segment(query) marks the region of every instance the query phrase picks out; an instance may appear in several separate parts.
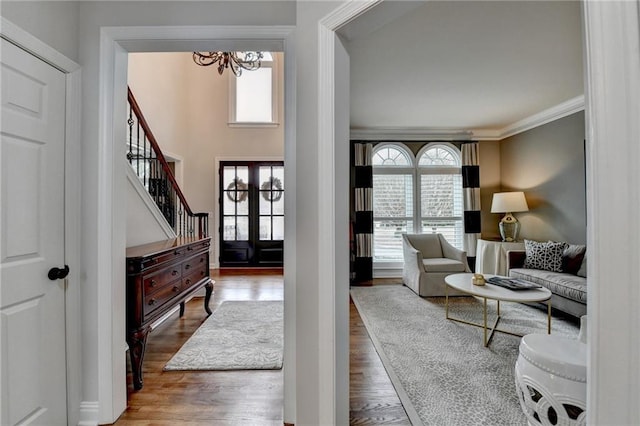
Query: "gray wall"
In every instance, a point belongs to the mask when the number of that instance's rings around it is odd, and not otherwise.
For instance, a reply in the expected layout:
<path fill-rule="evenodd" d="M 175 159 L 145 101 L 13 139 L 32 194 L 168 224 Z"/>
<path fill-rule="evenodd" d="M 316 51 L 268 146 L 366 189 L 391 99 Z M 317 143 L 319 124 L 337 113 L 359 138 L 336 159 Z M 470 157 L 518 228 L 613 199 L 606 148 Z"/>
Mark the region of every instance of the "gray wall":
<path fill-rule="evenodd" d="M 585 244 L 586 240 L 586 197 L 584 147 L 585 131 L 584 112 L 580 112 L 503 140 L 500 145 L 501 186 L 503 191 L 524 191 L 531 211 L 515 214 L 521 224 L 520 238 L 539 240 L 551 240 Z M 500 215 L 495 215 L 496 227 Z M 490 209 L 490 204 L 482 209 Z"/>

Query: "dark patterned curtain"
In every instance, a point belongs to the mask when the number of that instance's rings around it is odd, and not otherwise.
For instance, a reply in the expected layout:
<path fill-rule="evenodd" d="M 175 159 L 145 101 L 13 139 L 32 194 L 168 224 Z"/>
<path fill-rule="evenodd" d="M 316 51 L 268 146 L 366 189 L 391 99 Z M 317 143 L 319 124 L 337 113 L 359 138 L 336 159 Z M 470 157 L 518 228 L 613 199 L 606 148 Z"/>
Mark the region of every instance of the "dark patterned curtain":
<path fill-rule="evenodd" d="M 464 206 L 464 227 L 465 231 L 464 244 L 464 248 L 467 253 L 469 264 L 472 271 L 475 270 L 476 250 L 477 242 L 481 234 L 481 216 L 480 193 L 479 163 L 478 158 L 478 142 L 469 142 L 462 145 L 462 171 Z"/>
<path fill-rule="evenodd" d="M 354 216 L 352 220 L 352 265 L 351 278 L 354 283 L 361 283 L 372 280 L 373 276 L 373 196 L 372 192 L 373 182 L 372 167 L 371 162 L 372 144 L 356 143 L 353 146 L 354 191 L 353 198 Z"/>

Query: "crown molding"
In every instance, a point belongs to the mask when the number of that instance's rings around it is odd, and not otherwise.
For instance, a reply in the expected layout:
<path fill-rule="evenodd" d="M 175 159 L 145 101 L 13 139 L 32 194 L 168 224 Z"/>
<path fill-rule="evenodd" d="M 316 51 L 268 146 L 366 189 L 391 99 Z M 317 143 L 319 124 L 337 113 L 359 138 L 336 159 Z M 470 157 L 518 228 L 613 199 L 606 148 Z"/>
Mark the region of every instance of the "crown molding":
<path fill-rule="evenodd" d="M 583 94 L 555 106 L 511 124 L 500 130 L 500 140 L 543 125 L 580 111 L 584 110 L 585 106 L 585 98 Z"/>
<path fill-rule="evenodd" d="M 350 136 L 352 140 L 385 140 L 408 141 L 441 140 L 459 141 L 464 140 L 473 140 L 477 141 L 490 140 L 501 140 L 532 129 L 575 113 L 585 109 L 585 98 L 583 94 L 567 101 L 511 124 L 501 129 L 466 129 L 444 128 L 417 128 L 383 127 L 352 128 Z"/>
<path fill-rule="evenodd" d="M 377 128 L 351 128 L 351 140 L 386 140 L 409 141 L 436 140 L 471 140 L 474 136 L 473 131 L 460 129 L 436 128 L 408 128 L 392 127 L 386 128 L 381 127 Z"/>

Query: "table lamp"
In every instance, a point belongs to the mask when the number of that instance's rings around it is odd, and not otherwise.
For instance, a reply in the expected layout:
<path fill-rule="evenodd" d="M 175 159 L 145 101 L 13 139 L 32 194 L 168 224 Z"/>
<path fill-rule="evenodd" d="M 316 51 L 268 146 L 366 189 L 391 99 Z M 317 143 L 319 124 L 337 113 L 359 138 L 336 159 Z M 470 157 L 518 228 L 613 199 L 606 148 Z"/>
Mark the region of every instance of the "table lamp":
<path fill-rule="evenodd" d="M 492 200 L 491 213 L 506 213 L 499 223 L 500 234 L 503 241 L 510 242 L 517 241 L 518 234 L 520 229 L 520 224 L 516 218 L 511 214 L 514 212 L 518 212 L 529 211 L 528 206 L 523 192 L 505 192 L 501 193 L 495 193 Z"/>

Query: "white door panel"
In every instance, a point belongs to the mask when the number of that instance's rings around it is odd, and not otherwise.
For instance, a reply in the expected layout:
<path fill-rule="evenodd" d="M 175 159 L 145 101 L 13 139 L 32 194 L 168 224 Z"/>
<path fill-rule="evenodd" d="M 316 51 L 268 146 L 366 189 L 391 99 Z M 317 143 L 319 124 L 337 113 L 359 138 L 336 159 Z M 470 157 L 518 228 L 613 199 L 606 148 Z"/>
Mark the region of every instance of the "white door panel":
<path fill-rule="evenodd" d="M 0 172 L 0 329 L 1 333 L 0 348 L 2 391 L 0 401 L 0 425 L 26 424 L 63 425 L 67 424 L 65 337 L 65 280 L 48 280 L 47 274 L 50 268 L 64 266 L 64 154 L 65 132 L 65 77 L 62 72 L 2 39 L 1 61 L 2 65 Z"/>

